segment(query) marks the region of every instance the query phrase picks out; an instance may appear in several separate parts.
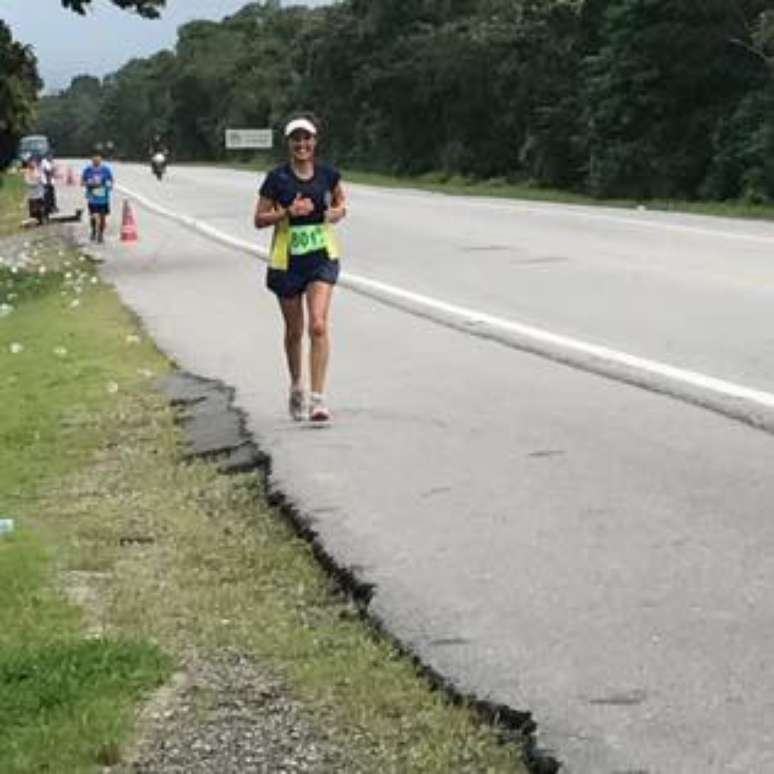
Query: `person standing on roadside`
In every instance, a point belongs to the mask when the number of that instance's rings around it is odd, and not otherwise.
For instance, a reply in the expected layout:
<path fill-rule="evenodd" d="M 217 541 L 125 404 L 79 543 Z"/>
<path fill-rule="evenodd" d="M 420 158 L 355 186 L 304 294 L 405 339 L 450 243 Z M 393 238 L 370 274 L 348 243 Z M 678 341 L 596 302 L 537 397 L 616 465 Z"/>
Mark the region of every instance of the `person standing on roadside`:
<path fill-rule="evenodd" d="M 53 155 L 50 151 L 46 153 L 41 162 L 41 168 L 43 179 L 45 192 L 44 193 L 45 207 L 47 215 L 58 212 L 56 200 L 55 181 L 55 168 L 53 159 Z"/>
<path fill-rule="evenodd" d="M 284 132 L 289 147 L 289 161 L 270 171 L 260 187 L 254 218 L 256 228 L 274 227 L 266 285 L 278 298 L 284 321 L 284 344 L 290 378 L 289 412 L 294 420 L 299 421 L 307 417 L 314 422 L 326 422 L 331 418 L 324 396 L 330 349 L 329 313 L 333 289 L 338 279 L 340 251 L 332 226 L 346 216 L 346 200 L 339 173 L 333 166 L 316 161 L 318 132 L 317 121 L 310 116 L 300 116 L 288 122 Z M 306 315 L 310 342 L 310 391 L 308 405 L 302 378 L 302 348 Z"/>
<path fill-rule="evenodd" d="M 110 212 L 110 198 L 114 180 L 111 168 L 103 162 L 101 150 L 95 150 L 91 163 L 82 171 L 81 182 L 85 189 L 90 217 L 91 232 L 90 237 L 91 241 L 103 242 L 107 216 Z"/>

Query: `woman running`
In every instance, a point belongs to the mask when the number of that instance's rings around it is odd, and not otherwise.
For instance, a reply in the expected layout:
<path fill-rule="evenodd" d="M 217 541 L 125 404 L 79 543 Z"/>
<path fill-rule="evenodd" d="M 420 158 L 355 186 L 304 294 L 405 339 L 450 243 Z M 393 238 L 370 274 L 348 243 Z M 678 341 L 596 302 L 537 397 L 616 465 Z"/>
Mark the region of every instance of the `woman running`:
<path fill-rule="evenodd" d="M 308 416 L 312 422 L 326 422 L 331 418 L 323 396 L 330 349 L 329 311 L 333 288 L 338 279 L 340 250 L 332 226 L 346 216 L 346 202 L 338 171 L 329 165 L 317 162 L 315 156 L 318 132 L 316 122 L 308 117 L 299 117 L 290 121 L 284 129 L 289 148 L 289 161 L 271 171 L 261 185 L 254 220 L 256 228 L 274 226 L 267 285 L 278 297 L 285 324 L 284 343 L 290 377 L 289 411 L 293 419 L 299 421 Z M 306 305 L 310 342 L 310 392 L 308 406 L 302 379 L 302 345 Z"/>

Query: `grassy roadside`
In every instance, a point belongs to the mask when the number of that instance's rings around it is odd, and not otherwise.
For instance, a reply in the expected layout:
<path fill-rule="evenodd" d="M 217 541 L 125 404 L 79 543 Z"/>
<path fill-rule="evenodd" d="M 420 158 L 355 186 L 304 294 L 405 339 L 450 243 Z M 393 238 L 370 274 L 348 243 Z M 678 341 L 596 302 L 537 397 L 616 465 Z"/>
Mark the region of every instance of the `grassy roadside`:
<path fill-rule="evenodd" d="M 0 238 L 13 233 L 18 230 L 20 222 L 26 215 L 26 205 L 23 178 L 18 174 L 0 174 Z"/>
<path fill-rule="evenodd" d="M 642 207 L 650 210 L 725 217 L 764 220 L 774 220 L 774 204 L 753 204 L 735 201 L 723 202 L 699 202 L 671 200 L 600 199 L 564 190 L 510 183 L 504 179 L 476 180 L 457 175 L 434 173 L 416 176 L 401 176 L 350 169 L 343 169 L 344 181 L 358 184 L 395 189 L 413 189 L 459 196 L 485 197 L 591 206 L 613 207 L 627 209 Z M 208 165 L 260 172 L 266 169 L 265 165 L 258 163 L 221 162 Z"/>
<path fill-rule="evenodd" d="M 79 313 L 85 305 L 98 314 L 116 301 L 101 285 L 88 264 L 77 253 L 58 249 L 42 255 L 30 244 L 25 267 L 0 265 L 0 442 L 0 517 L 14 518 L 16 530 L 0 539 L 0 724 L 0 771 L 8 773 L 50 770 L 78 772 L 113 763 L 131 725 L 134 704 L 168 677 L 171 661 L 156 645 L 131 634 L 84 638 L 80 611 L 68 601 L 60 590 L 42 502 L 50 482 L 70 475 L 87 464 L 98 442 L 98 433 L 82 419 L 91 412 L 108 410 L 111 402 L 105 384 L 132 376 L 132 358 L 114 363 L 119 346 L 112 340 L 116 329 L 94 332 L 94 317 Z"/>
<path fill-rule="evenodd" d="M 13 537 L 0 538 L 0 582 L 11 602 L 0 607 L 0 751 L 0 772 L 41 770 L 90 771 L 125 760 L 138 703 L 190 655 L 236 651 L 267 666 L 306 708 L 322 736 L 346 752 L 347 772 L 524 772 L 519 749 L 504 745 L 465 708 L 451 706 L 417 677 L 414 667 L 366 627 L 337 594 L 303 542 L 270 509 L 255 475 L 219 476 L 211 464 L 180 462 L 180 431 L 165 398 L 153 386 L 169 366 L 77 250 L 32 246 L 22 270 L 0 265 L 0 304 L 7 310 L 0 323 L 0 514 L 15 517 L 18 527 Z"/>

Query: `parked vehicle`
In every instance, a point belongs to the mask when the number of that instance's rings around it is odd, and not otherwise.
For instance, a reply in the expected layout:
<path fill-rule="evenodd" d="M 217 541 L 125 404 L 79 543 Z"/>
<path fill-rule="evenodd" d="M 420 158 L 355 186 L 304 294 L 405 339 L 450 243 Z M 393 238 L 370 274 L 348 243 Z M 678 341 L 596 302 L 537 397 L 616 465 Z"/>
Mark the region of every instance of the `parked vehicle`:
<path fill-rule="evenodd" d="M 26 165 L 32 157 L 36 157 L 40 159 L 46 156 L 52 150 L 48 138 L 44 135 L 28 135 L 21 138 L 18 151 L 18 157 L 22 165 Z"/>

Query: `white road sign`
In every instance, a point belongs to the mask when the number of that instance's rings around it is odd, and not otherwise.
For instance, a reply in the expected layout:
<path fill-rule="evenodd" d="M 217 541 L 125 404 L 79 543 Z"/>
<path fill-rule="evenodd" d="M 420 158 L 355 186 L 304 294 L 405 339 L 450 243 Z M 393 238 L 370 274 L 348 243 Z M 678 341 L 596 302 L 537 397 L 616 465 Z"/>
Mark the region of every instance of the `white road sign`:
<path fill-rule="evenodd" d="M 227 129 L 225 132 L 225 143 L 227 149 L 269 149 L 273 147 L 273 133 L 271 129 Z"/>

